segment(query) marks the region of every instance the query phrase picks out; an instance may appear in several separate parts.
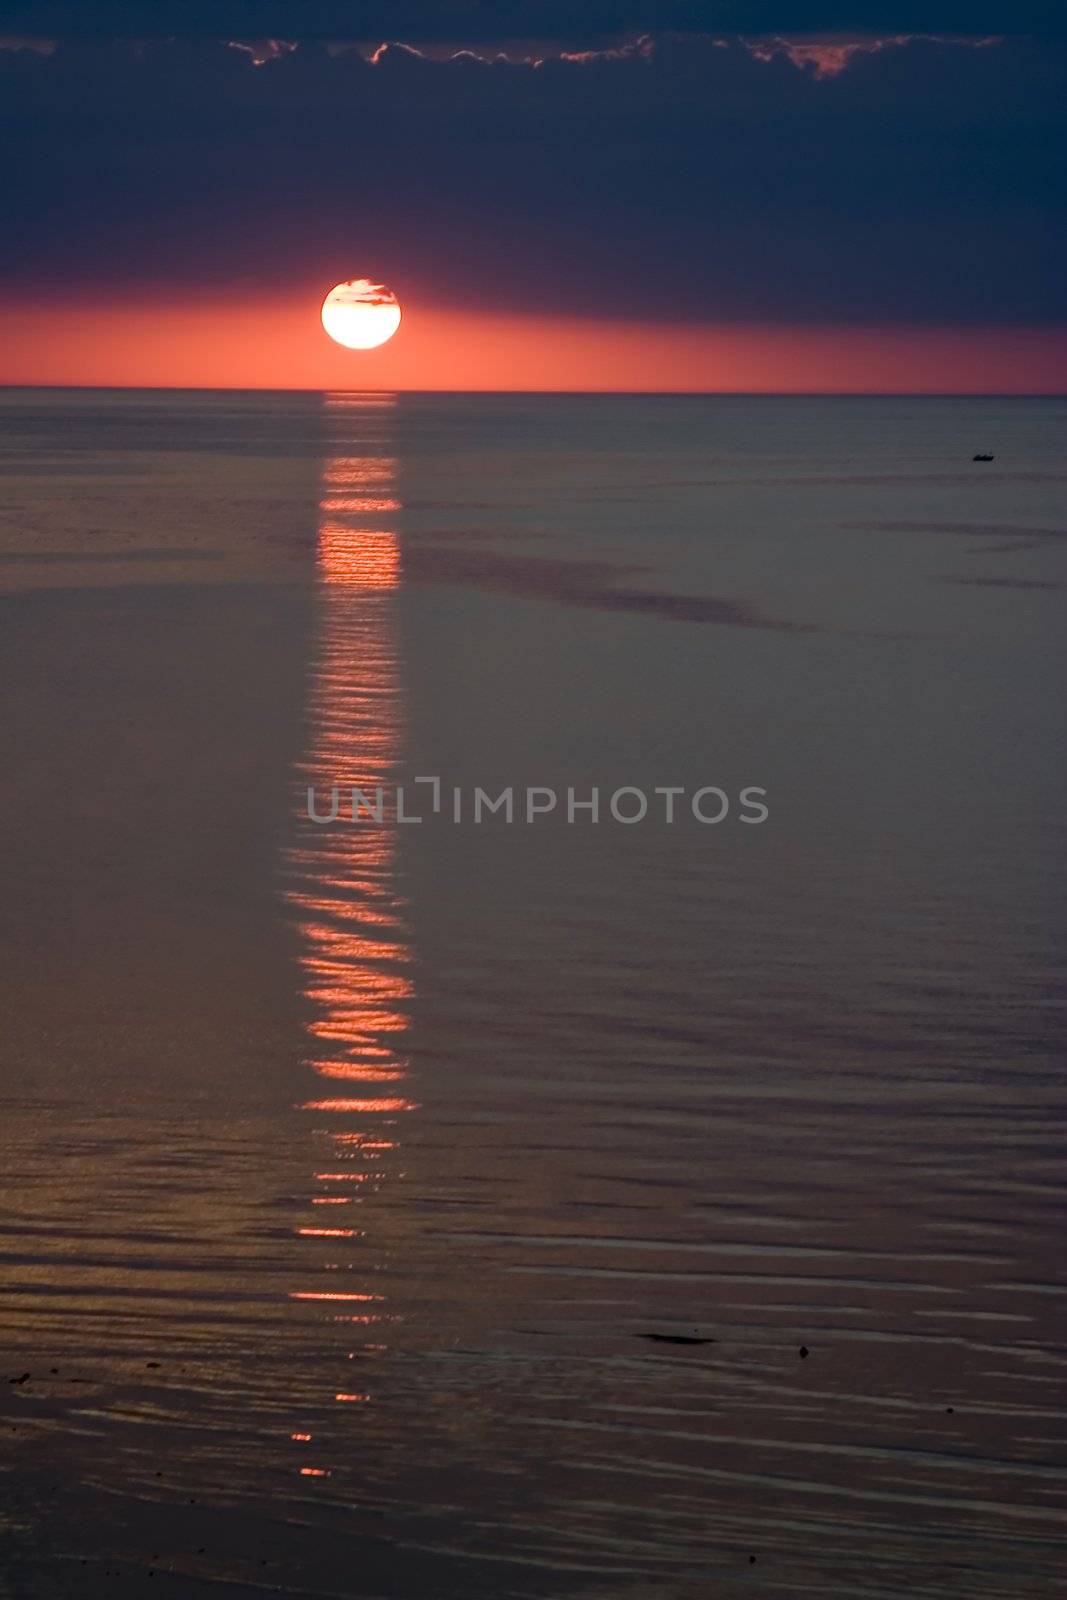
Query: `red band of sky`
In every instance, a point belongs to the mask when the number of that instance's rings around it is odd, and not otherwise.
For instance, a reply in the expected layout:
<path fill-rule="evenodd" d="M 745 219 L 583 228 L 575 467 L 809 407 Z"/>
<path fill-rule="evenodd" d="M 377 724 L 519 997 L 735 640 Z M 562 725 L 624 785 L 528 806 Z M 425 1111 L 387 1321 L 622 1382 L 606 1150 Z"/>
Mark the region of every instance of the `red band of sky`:
<path fill-rule="evenodd" d="M 915 393 L 1063 393 L 1067 388 L 1067 329 L 1009 328 L 723 325 L 646 321 L 619 322 L 446 310 L 404 301 L 402 331 L 381 349 L 355 353 L 332 344 L 321 328 L 317 293 L 312 289 L 297 297 L 179 300 L 163 293 L 101 304 L 42 295 L 9 297 L 0 305 L 0 384 L 206 388 L 560 391 Z"/>

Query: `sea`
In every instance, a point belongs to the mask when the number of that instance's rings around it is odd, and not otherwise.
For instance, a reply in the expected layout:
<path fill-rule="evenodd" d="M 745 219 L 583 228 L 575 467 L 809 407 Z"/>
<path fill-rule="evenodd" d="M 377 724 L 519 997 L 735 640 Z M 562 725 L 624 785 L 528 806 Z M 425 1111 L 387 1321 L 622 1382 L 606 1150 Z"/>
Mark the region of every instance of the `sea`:
<path fill-rule="evenodd" d="M 1067 399 L 204 392 L 18 389 L 0 395 L 0 1597 L 299 1597 L 303 1600 L 804 1600 L 1052 1600 L 1067 1554 L 1065 915 Z"/>

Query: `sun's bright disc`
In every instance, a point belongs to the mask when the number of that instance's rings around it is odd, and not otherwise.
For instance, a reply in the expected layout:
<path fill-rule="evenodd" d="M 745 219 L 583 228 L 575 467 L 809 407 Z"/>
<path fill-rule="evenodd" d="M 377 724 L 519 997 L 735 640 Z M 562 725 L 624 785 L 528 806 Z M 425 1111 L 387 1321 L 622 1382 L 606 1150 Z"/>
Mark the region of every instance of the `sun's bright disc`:
<path fill-rule="evenodd" d="M 321 320 L 326 333 L 338 343 L 352 349 L 370 349 L 382 345 L 395 334 L 401 319 L 401 309 L 394 293 L 384 285 L 365 279 L 355 279 L 339 284 L 326 296 L 321 309 Z"/>

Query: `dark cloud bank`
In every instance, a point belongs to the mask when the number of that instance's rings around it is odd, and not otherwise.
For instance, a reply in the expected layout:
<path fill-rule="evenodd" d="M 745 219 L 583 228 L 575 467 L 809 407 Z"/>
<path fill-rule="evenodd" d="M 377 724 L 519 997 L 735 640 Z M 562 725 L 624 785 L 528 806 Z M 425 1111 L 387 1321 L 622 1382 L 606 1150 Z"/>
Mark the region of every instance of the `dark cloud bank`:
<path fill-rule="evenodd" d="M 0 24 L 14 32 L 145 36 L 241 34 L 242 30 L 295 39 L 348 37 L 451 40 L 466 42 L 513 38 L 575 39 L 628 32 L 673 31 L 721 34 L 818 33 L 847 31 L 1049 33 L 1063 30 L 1062 7 L 1050 0 L 845 0 L 0 0 Z"/>
<path fill-rule="evenodd" d="M 394 24 L 475 48 L 458 57 L 403 48 L 335 50 L 325 37 L 383 20 L 381 6 L 304 6 L 304 42 L 263 62 L 266 38 L 294 17 L 292 6 L 183 5 L 184 37 L 156 38 L 169 10 L 161 5 L 0 5 L 0 33 L 55 41 L 51 51 L 0 49 L 2 231 L 0 273 L 8 285 L 46 284 L 66 293 L 138 283 L 254 294 L 367 272 L 446 305 L 671 319 L 1056 324 L 1067 317 L 1067 230 L 1064 226 L 1067 80 L 1063 47 L 1051 36 L 983 38 L 999 21 L 992 6 L 933 8 L 924 26 L 966 30 L 971 39 L 895 38 L 915 20 L 906 7 L 885 14 L 894 38 L 876 48 L 877 6 L 799 8 L 796 25 L 867 27 L 863 48 L 838 59 L 756 40 L 760 18 L 789 25 L 790 8 L 751 8 L 745 41 L 710 32 L 710 6 L 590 6 L 576 19 L 561 6 L 390 7 Z M 491 15 L 495 39 L 556 35 L 534 63 L 476 48 Z M 660 18 L 672 28 L 587 48 L 589 35 Z M 195 35 L 210 17 L 233 21 L 234 42 Z M 138 38 L 103 38 L 123 25 Z M 90 15 L 102 37 L 85 37 Z"/>

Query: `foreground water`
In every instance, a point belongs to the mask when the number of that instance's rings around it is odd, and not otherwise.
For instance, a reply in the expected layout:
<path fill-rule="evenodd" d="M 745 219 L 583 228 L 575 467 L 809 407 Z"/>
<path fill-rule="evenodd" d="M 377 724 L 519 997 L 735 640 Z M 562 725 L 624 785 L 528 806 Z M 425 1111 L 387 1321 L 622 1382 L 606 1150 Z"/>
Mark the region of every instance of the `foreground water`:
<path fill-rule="evenodd" d="M 756 1594 L 1018 1600 L 1054 1594 L 1067 1542 L 1063 1019 L 1065 402 L 23 393 L 0 397 L 3 901 L 0 1595 L 171 1594 L 691 1600 Z M 767 822 L 611 821 L 433 815 L 423 785 L 420 824 L 314 825 L 301 816 L 307 786 L 408 784 L 421 775 L 451 790 L 554 789 L 765 788 Z"/>

